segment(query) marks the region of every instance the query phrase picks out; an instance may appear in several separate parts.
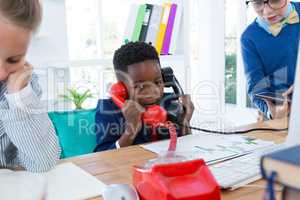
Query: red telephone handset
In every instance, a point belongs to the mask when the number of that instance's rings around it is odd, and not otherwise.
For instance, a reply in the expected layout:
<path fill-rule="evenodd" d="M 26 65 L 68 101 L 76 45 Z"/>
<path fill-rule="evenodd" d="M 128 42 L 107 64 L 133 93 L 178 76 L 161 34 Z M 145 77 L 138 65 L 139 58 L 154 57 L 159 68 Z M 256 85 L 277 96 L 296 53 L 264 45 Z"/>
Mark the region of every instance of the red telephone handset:
<path fill-rule="evenodd" d="M 167 113 L 165 109 L 158 105 L 152 105 L 147 107 L 145 112 L 143 114 L 142 119 L 145 124 L 156 127 L 157 126 L 166 122 L 167 120 Z M 128 98 L 128 94 L 127 90 L 125 86 L 122 82 L 118 82 L 118 83 L 113 84 L 110 89 L 110 95 L 114 103 L 121 109 L 123 105 Z"/>
<path fill-rule="evenodd" d="M 152 105 L 147 107 L 145 112 L 143 113 L 142 118 L 143 122 L 148 125 L 152 127 L 152 141 L 158 140 L 157 139 L 156 128 L 159 126 L 163 126 L 169 129 L 170 134 L 170 138 L 171 138 L 168 150 L 170 151 L 174 151 L 176 150 L 177 142 L 177 135 L 175 126 L 170 122 L 167 121 L 167 112 L 165 109 L 158 105 Z M 121 109 L 125 102 L 128 97 L 128 93 L 126 87 L 122 82 L 119 82 L 112 85 L 109 92 L 112 99 L 115 104 Z"/>

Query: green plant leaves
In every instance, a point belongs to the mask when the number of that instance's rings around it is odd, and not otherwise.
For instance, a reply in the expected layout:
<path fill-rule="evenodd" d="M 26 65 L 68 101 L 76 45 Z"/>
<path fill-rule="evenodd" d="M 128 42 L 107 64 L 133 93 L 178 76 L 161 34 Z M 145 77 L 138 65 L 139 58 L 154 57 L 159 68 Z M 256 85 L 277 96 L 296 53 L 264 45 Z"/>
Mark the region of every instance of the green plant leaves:
<path fill-rule="evenodd" d="M 90 98 L 95 98 L 89 89 L 82 93 L 81 93 L 74 88 L 70 88 L 72 89 L 68 89 L 68 94 L 66 95 L 60 95 L 60 97 L 68 101 L 69 101 L 73 102 L 77 110 L 78 109 L 82 109 L 82 105 L 86 100 Z"/>

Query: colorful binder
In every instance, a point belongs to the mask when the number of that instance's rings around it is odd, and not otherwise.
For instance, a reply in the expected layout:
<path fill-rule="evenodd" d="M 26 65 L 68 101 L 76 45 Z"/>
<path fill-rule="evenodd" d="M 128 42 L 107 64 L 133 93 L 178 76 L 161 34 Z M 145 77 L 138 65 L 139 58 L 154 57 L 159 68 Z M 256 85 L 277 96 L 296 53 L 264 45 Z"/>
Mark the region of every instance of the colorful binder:
<path fill-rule="evenodd" d="M 177 4 L 176 16 L 175 19 L 174 23 L 172 36 L 169 49 L 169 54 L 173 55 L 176 54 L 176 51 L 178 43 L 180 29 L 182 21 L 182 18 L 183 8 L 181 4 Z"/>
<path fill-rule="evenodd" d="M 134 42 L 138 41 L 140 36 L 143 22 L 145 17 L 146 9 L 147 6 L 144 4 L 145 5 L 140 5 L 139 8 L 137 16 L 135 25 L 132 37 L 132 41 Z"/>
<path fill-rule="evenodd" d="M 130 8 L 130 12 L 128 13 L 130 13 L 128 17 L 127 24 L 125 28 L 124 38 L 124 42 L 125 44 L 131 41 L 135 25 L 138 12 L 139 8 L 139 5 L 137 4 L 132 4 Z"/>
<path fill-rule="evenodd" d="M 169 3 L 164 3 L 163 6 L 163 13 L 161 21 L 160 26 L 156 43 L 156 49 L 159 54 L 161 53 L 162 48 L 166 31 L 168 21 L 171 7 L 171 4 Z"/>
<path fill-rule="evenodd" d="M 142 26 L 140 35 L 139 40 L 139 41 L 144 42 L 145 42 L 148 29 L 150 20 L 152 13 L 153 5 L 149 4 L 146 4 L 146 8 L 144 20 Z"/>
<path fill-rule="evenodd" d="M 169 53 L 170 44 L 173 31 L 173 28 L 175 20 L 177 8 L 177 4 L 172 4 L 170 10 L 170 12 L 169 16 L 167 26 L 165 35 L 163 45 L 161 54 L 164 55 L 168 55 Z"/>
<path fill-rule="evenodd" d="M 160 26 L 160 24 L 163 12 L 163 7 L 160 5 L 153 5 L 152 13 L 151 15 L 149 24 L 146 38 L 145 42 L 153 45 L 154 47 L 156 44 L 157 38 Z"/>

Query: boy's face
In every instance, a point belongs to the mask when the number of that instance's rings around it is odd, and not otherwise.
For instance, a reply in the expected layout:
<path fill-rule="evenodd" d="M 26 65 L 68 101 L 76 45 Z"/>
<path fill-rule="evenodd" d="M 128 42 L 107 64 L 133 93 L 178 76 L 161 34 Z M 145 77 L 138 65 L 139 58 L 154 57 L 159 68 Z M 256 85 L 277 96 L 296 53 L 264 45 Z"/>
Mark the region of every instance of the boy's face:
<path fill-rule="evenodd" d="M 279 22 L 283 20 L 288 7 L 289 0 L 274 0 L 269 2 L 273 2 L 273 4 L 279 6 L 277 7 L 281 9 L 276 9 L 276 10 L 272 8 L 267 4 L 264 4 L 264 8 L 263 9 L 254 7 L 254 9 L 259 16 L 265 20 L 270 24 L 274 24 Z M 264 0 L 257 0 L 258 2 L 262 2 Z"/>
<path fill-rule="evenodd" d="M 128 80 L 123 81 L 128 89 L 130 98 L 136 101 L 143 106 L 151 105 L 157 103 L 161 100 L 163 96 L 164 84 L 161 72 L 160 64 L 154 60 L 149 60 L 133 64 L 128 66 L 128 71 L 127 69 L 128 76 Z"/>
<path fill-rule="evenodd" d="M 11 23 L 5 18 L 0 14 L 0 81 L 6 80 L 10 74 L 15 72 L 22 68 L 25 64 L 25 56 L 28 48 L 32 33 L 28 30 L 26 30 Z"/>

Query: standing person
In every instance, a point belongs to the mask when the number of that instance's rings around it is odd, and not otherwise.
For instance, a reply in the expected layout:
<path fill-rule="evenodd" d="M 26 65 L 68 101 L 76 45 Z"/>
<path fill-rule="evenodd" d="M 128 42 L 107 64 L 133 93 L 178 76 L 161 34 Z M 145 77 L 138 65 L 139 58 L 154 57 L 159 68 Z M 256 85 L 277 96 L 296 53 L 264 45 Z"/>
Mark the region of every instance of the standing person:
<path fill-rule="evenodd" d="M 292 93 L 296 66 L 299 38 L 299 23 L 300 3 L 292 2 L 288 0 L 251 0 L 245 2 L 253 7 L 258 16 L 254 22 L 249 25 L 242 35 L 241 39 L 242 53 L 247 81 L 247 92 L 253 104 L 269 118 L 274 119 L 289 116 L 290 106 L 286 98 Z M 255 94 L 261 92 L 277 92 L 282 93 L 283 97 L 286 99 L 282 105 L 277 105 L 270 101 L 263 100 L 256 97 Z"/>

